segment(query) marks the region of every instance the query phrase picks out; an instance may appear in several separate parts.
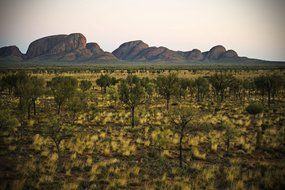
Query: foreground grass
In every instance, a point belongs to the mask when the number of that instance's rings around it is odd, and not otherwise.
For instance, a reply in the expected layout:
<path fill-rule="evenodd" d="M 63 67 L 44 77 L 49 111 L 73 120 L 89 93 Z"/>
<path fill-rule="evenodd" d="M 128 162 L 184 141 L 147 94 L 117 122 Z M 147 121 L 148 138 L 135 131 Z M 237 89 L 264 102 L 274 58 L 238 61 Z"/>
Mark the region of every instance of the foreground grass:
<path fill-rule="evenodd" d="M 26 121 L 25 128 L 18 127 L 11 135 L 1 137 L 1 169 L 0 173 L 1 187 L 11 189 L 33 188 L 46 189 L 183 189 L 283 189 L 285 176 L 284 157 L 284 124 L 285 102 L 284 95 L 277 99 L 269 115 L 258 118 L 257 123 L 269 122 L 271 127 L 264 132 L 263 150 L 255 150 L 255 135 L 250 117 L 244 110 L 250 100 L 237 101 L 229 98 L 223 104 L 218 104 L 212 101 L 210 97 L 203 102 L 197 104 L 191 96 L 184 99 L 172 101 L 173 106 L 178 103 L 185 104 L 191 104 L 204 110 L 203 117 L 199 118 L 200 122 L 210 127 L 209 131 L 188 133 L 183 143 L 185 151 L 185 162 L 183 168 L 179 168 L 178 159 L 178 136 L 168 119 L 164 101 L 156 95 L 149 105 L 141 105 L 138 109 L 136 117 L 136 127 L 130 127 L 130 113 L 120 103 L 110 100 L 108 96 L 101 94 L 99 89 L 95 87 L 89 93 L 88 108 L 79 114 L 74 122 L 66 109 L 60 115 L 65 126 L 72 128 L 73 136 L 69 138 L 65 138 L 60 145 L 60 150 L 62 154 L 62 163 L 58 164 L 58 154 L 53 142 L 49 137 L 42 135 L 44 121 L 49 120 L 57 116 L 54 103 L 52 97 L 43 97 L 38 100 L 39 113 L 30 120 Z M 232 139 L 231 149 L 227 153 L 224 139 L 224 131 L 219 130 L 220 122 L 231 121 L 240 134 Z M 100 73 L 84 72 L 86 73 L 64 73 L 60 75 L 74 76 L 80 80 L 88 79 L 94 82 Z M 194 77 L 211 74 L 207 71 L 178 71 L 181 77 Z M 5 101 L 6 106 L 12 110 L 16 109 L 17 103 L 16 99 L 7 95 L 0 95 Z M 237 76 L 243 78 L 251 77 L 271 71 L 252 71 L 248 72 L 238 72 Z M 122 79 L 127 76 L 127 72 L 115 71 L 111 74 Z M 156 77 L 157 73 L 144 72 L 137 75 L 142 76 Z M 35 74 L 49 80 L 57 74 Z M 260 96 L 255 96 L 254 99 L 261 100 Z"/>

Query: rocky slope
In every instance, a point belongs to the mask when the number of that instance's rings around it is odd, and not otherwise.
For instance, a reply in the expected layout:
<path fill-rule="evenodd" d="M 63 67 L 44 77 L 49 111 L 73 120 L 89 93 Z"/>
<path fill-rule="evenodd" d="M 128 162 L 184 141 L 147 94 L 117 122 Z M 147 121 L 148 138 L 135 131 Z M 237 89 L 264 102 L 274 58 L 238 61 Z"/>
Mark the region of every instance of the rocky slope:
<path fill-rule="evenodd" d="M 124 43 L 117 49 L 112 53 L 119 59 L 133 61 L 152 61 L 156 60 L 169 61 L 178 62 L 185 61 L 183 62 L 200 61 L 206 60 L 210 61 L 214 61 L 219 60 L 225 58 L 239 58 L 236 52 L 232 50 L 226 50 L 223 46 L 219 45 L 212 48 L 208 51 L 202 53 L 199 49 L 194 49 L 191 51 L 185 51 L 187 52 L 169 50 L 168 48 L 164 47 L 150 47 L 142 41 L 138 40 L 136 41 L 132 41 Z"/>
<path fill-rule="evenodd" d="M 22 54 L 16 46 L 11 46 L 0 48 L 0 57 L 15 57 L 26 60 L 40 59 L 47 60 L 78 61 L 95 61 L 102 60 L 113 61 L 117 60 L 138 61 L 158 61 L 181 62 L 204 61 L 217 61 L 225 59 L 238 59 L 239 57 L 237 53 L 233 50 L 226 50 L 224 46 L 219 45 L 212 48 L 208 51 L 202 53 L 199 49 L 194 49 L 190 51 L 174 51 L 164 47 L 149 47 L 149 45 L 140 40 L 132 41 L 124 43 L 111 53 L 103 51 L 98 44 L 93 42 L 87 43 L 86 37 L 80 33 L 74 33 L 67 35 L 63 34 L 50 36 L 38 39 L 32 42 L 29 46 L 26 54 Z"/>
<path fill-rule="evenodd" d="M 21 57 L 25 60 L 31 60 L 35 59 L 50 60 L 75 61 L 86 61 L 109 60 L 116 60 L 116 57 L 112 54 L 108 52 L 103 51 L 98 44 L 94 43 L 86 43 L 86 39 L 85 36 L 79 33 L 73 33 L 68 35 L 62 34 L 64 35 L 55 35 L 42 38 L 36 40 L 31 43 L 28 48 L 27 53 L 23 55 L 16 46 L 4 47 L 0 49 L 0 57 L 13 56 Z"/>
<path fill-rule="evenodd" d="M 14 57 L 20 59 L 24 58 L 23 57 L 23 54 L 22 54 L 17 46 L 7 46 L 0 48 L 0 57 L 4 58 L 7 57 Z"/>

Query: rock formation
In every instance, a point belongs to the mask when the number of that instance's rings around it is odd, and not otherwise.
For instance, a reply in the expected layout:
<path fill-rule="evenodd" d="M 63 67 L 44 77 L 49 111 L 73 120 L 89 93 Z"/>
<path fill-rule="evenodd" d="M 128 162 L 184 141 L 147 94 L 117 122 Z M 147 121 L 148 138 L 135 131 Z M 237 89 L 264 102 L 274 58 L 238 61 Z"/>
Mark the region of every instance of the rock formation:
<path fill-rule="evenodd" d="M 184 54 L 186 59 L 192 61 L 190 60 L 196 61 L 200 61 L 204 59 L 204 57 L 201 51 L 197 49 L 193 49 L 192 51 L 186 52 Z"/>
<path fill-rule="evenodd" d="M 239 58 L 238 54 L 233 50 L 226 50 L 222 45 L 215 46 L 208 51 L 202 53 L 199 49 L 194 49 L 191 51 L 174 51 L 164 47 L 149 47 L 149 45 L 140 40 L 126 42 L 121 45 L 111 53 L 103 51 L 97 43 L 86 43 L 86 39 L 85 36 L 79 33 L 74 33 L 67 35 L 64 34 L 60 35 L 55 35 L 41 38 L 32 42 L 29 46 L 26 54 L 24 56 L 16 46 L 11 46 L 0 48 L 0 57 L 16 57 L 27 60 L 34 59 L 42 59 L 46 60 L 50 59 L 54 60 L 71 61 L 84 61 L 91 62 L 99 60 L 118 60 L 116 59 L 132 61 L 157 61 L 180 62 L 203 61 L 218 61 L 222 59 L 235 59 Z"/>
<path fill-rule="evenodd" d="M 117 58 L 124 60 L 132 60 L 136 57 L 137 57 L 140 52 L 149 47 L 147 44 L 140 40 L 136 40 L 138 41 L 132 41 L 124 43 L 117 48 L 116 50 L 112 52 Z"/>
<path fill-rule="evenodd" d="M 213 46 L 215 47 L 211 48 L 209 52 L 207 53 L 205 58 L 211 60 L 216 60 L 220 58 L 221 58 L 221 57 L 226 51 L 226 50 L 223 46 L 219 45 L 217 46 Z"/>
<path fill-rule="evenodd" d="M 222 58 L 238 58 L 238 54 L 233 50 L 227 50 L 226 52 L 222 54 Z"/>
<path fill-rule="evenodd" d="M 37 40 L 33 42 L 29 45 L 28 50 L 26 55 L 28 59 L 44 55 L 62 55 L 66 53 L 69 53 L 74 50 L 79 49 L 85 48 L 86 44 L 86 39 L 82 34 L 78 33 L 73 33 L 75 34 L 65 35 L 57 35 L 45 37 Z"/>
<path fill-rule="evenodd" d="M 0 57 L 14 57 L 22 59 L 22 55 L 23 56 L 18 47 L 16 46 L 6 46 L 1 48 L 0 49 Z"/>

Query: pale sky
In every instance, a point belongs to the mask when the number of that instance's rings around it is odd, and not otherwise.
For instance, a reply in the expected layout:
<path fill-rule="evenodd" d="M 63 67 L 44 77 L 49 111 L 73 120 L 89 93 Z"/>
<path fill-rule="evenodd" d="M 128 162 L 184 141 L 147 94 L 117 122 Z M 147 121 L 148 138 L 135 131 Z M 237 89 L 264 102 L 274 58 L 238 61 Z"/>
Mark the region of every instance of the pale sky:
<path fill-rule="evenodd" d="M 285 60 L 285 0 L 0 0 L 0 47 L 10 45 L 17 45 L 24 54 L 30 42 L 42 37 L 57 34 L 66 34 L 79 32 L 86 36 L 88 42 L 96 42 L 106 51 L 111 52 L 124 42 L 138 39 L 142 40 L 151 46 L 164 46 L 170 49 L 186 51 L 196 48 L 205 51 L 218 44 L 224 45 L 228 49 L 235 49 L 239 55 L 244 56 L 269 60 Z"/>

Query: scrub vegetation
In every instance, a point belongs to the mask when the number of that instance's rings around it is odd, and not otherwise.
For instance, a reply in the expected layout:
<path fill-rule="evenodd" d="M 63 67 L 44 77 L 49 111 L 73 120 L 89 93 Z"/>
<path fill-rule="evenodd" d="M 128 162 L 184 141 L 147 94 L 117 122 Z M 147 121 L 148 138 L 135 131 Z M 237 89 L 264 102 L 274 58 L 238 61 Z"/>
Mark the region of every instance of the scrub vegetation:
<path fill-rule="evenodd" d="M 253 69 L 235 68 L 218 70 L 214 69 L 162 69 L 158 68 L 108 69 L 78 69 L 48 68 L 13 70 L 2 70 L 0 76 L 0 156 L 0 179 L 1 189 L 177 189 L 282 189 L 285 185 L 285 75 L 284 69 Z"/>

